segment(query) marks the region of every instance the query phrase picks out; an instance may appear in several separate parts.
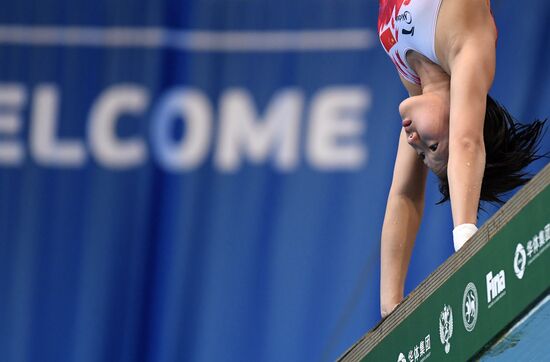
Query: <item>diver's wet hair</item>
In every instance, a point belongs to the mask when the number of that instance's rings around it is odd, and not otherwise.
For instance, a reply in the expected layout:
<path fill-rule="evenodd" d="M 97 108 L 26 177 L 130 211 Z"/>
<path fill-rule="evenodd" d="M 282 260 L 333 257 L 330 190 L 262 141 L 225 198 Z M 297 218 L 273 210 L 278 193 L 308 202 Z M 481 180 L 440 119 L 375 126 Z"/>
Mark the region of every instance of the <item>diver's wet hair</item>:
<path fill-rule="evenodd" d="M 517 123 L 505 108 L 499 104 L 488 95 L 484 127 L 484 140 L 486 152 L 486 163 L 480 197 L 480 201 L 499 204 L 504 203 L 502 196 L 508 192 L 528 182 L 531 176 L 523 169 L 532 162 L 544 157 L 548 157 L 548 154 L 538 154 L 540 142 L 545 131 L 546 120 L 542 121 L 538 120 L 530 124 L 523 124 Z M 446 175 L 440 179 L 439 188 L 443 198 L 436 204 L 440 204 L 450 199 L 448 180 Z"/>

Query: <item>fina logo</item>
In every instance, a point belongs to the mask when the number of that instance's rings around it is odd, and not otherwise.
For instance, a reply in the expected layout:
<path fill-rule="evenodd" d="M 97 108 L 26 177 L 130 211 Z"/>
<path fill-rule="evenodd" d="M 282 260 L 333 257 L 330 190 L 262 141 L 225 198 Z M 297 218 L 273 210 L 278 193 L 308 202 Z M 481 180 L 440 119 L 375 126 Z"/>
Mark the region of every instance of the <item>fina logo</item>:
<path fill-rule="evenodd" d="M 405 357 L 403 353 L 400 353 L 398 357 L 398 362 L 407 362 Z"/>
<path fill-rule="evenodd" d="M 467 285 L 464 291 L 463 298 L 462 311 L 463 321 L 466 331 L 470 332 L 474 329 L 477 321 L 478 313 L 478 296 L 477 289 L 474 283 L 470 281 Z"/>
<path fill-rule="evenodd" d="M 502 297 L 506 294 L 505 288 L 506 290 L 505 273 L 503 269 L 499 273 L 493 276 L 492 271 L 487 273 L 486 277 L 487 291 L 487 303 L 489 303 L 489 308 L 495 303 Z"/>
<path fill-rule="evenodd" d="M 514 259 L 514 270 L 516 275 L 518 279 L 522 279 L 524 275 L 525 270 L 527 261 L 527 258 L 525 249 L 521 243 L 518 243 L 517 247 L 516 248 Z"/>
<path fill-rule="evenodd" d="M 453 332 L 453 317 L 452 308 L 448 305 L 444 305 L 443 311 L 441 312 L 439 320 L 439 331 L 441 343 L 444 345 L 445 353 L 448 354 L 450 350 L 450 345 L 449 341 L 452 336 Z"/>

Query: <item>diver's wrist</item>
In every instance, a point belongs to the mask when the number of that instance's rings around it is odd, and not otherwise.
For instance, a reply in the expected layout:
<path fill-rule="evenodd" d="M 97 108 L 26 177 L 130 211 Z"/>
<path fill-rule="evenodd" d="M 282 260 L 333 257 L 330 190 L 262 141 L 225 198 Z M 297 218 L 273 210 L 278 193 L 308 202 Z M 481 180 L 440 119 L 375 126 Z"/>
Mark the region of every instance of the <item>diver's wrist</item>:
<path fill-rule="evenodd" d="M 473 224 L 469 224 L 465 223 L 467 224 L 462 224 L 455 227 L 453 231 L 453 240 L 455 251 L 458 251 L 475 233 L 479 229 Z"/>

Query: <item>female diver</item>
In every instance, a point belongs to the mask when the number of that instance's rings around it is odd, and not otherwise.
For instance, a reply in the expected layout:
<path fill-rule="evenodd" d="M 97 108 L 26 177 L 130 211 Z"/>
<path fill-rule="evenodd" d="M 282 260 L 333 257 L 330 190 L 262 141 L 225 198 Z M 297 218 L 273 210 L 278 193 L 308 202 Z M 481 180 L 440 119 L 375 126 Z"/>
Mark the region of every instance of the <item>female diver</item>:
<path fill-rule="evenodd" d="M 456 251 L 477 231 L 476 223 L 480 200 L 501 203 L 500 195 L 529 181 L 522 169 L 538 157 L 536 153 L 544 125 L 540 120 L 528 125 L 516 124 L 508 112 L 488 95 L 495 72 L 495 66 L 497 31 L 488 0 L 380 0 L 378 31 L 382 45 L 395 65 L 401 80 L 409 95 L 399 106 L 402 124 L 392 182 L 387 203 L 381 238 L 381 313 L 384 318 L 403 298 L 405 278 L 414 242 L 421 220 L 424 204 L 424 192 L 428 168 L 440 178 L 441 202 L 450 200 L 454 226 L 453 237 Z"/>

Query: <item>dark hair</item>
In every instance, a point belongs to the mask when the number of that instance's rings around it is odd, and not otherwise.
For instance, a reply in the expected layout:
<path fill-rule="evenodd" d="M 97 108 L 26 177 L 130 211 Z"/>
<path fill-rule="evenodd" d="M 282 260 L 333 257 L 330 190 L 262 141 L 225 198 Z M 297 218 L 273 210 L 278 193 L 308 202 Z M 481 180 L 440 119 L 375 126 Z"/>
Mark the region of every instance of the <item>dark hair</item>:
<path fill-rule="evenodd" d="M 502 195 L 528 182 L 531 177 L 524 169 L 530 163 L 543 157 L 547 157 L 547 154 L 538 155 L 539 145 L 545 130 L 546 120 L 537 120 L 530 124 L 518 124 L 505 108 L 487 95 L 487 102 L 484 126 L 484 140 L 486 152 L 486 164 L 481 188 L 480 201 L 486 201 L 490 203 L 503 204 Z M 448 180 L 446 174 L 440 178 L 439 189 L 442 199 L 436 204 L 440 204 L 450 199 Z"/>

